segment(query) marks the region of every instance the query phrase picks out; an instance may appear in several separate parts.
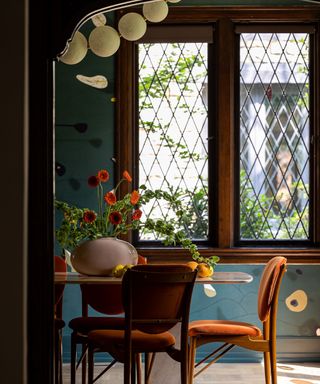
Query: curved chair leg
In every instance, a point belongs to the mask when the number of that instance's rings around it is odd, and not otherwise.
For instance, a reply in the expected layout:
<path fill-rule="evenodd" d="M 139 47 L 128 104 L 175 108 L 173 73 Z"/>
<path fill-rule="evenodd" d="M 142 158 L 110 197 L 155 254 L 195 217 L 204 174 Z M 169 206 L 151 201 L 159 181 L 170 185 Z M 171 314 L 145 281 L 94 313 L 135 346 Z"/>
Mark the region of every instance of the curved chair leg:
<path fill-rule="evenodd" d="M 276 357 L 276 351 L 275 346 L 271 346 L 270 354 L 271 372 L 271 380 L 272 384 L 277 384 L 277 374 Z"/>
<path fill-rule="evenodd" d="M 181 380 L 181 384 L 188 384 L 188 365 L 189 367 L 188 360 L 188 353 L 185 353 L 184 356 L 182 356 L 180 363 L 180 370 Z"/>
<path fill-rule="evenodd" d="M 144 354 L 145 358 L 145 360 L 144 358 L 145 364 L 144 370 L 145 374 L 144 379 L 145 380 L 145 384 L 150 384 L 150 375 L 154 359 L 154 354 L 148 352 Z"/>
<path fill-rule="evenodd" d="M 71 376 L 71 380 L 70 384 L 75 384 L 76 382 L 76 343 L 74 339 L 74 335 L 72 333 L 71 338 Z"/>
<path fill-rule="evenodd" d="M 61 379 L 60 374 L 60 367 L 61 363 L 60 350 L 61 352 L 60 345 L 61 341 L 59 331 L 56 331 L 55 337 L 55 341 L 54 350 L 55 350 L 54 357 L 54 370 L 55 384 L 59 384 Z"/>
<path fill-rule="evenodd" d="M 197 341 L 195 337 L 190 337 L 189 352 L 189 370 L 188 368 L 189 373 L 188 378 L 189 376 L 188 383 L 188 384 L 192 384 L 193 383 L 194 369 L 196 353 L 196 347 Z"/>
<path fill-rule="evenodd" d="M 131 356 L 125 356 L 124 363 L 124 384 L 130 384 L 131 374 L 132 372 L 131 368 L 132 360 Z M 90 384 L 92 383 L 87 383 Z"/>
<path fill-rule="evenodd" d="M 137 355 L 139 355 L 134 353 L 132 354 L 131 371 L 131 384 L 135 384 L 136 382 L 136 369 Z"/>
<path fill-rule="evenodd" d="M 63 346 L 62 339 L 62 335 L 60 332 L 59 337 L 59 384 L 63 384 Z"/>
<path fill-rule="evenodd" d="M 264 352 L 264 364 L 265 382 L 266 384 L 270 384 L 271 369 L 270 360 L 270 352 Z"/>
<path fill-rule="evenodd" d="M 135 357 L 136 368 L 137 374 L 137 384 L 142 384 L 142 373 L 141 358 L 141 354 L 139 353 L 137 353 Z"/>
<path fill-rule="evenodd" d="M 93 384 L 94 380 L 94 353 L 93 348 L 89 346 L 88 351 L 88 384 Z"/>
<path fill-rule="evenodd" d="M 87 357 L 86 350 L 87 352 L 87 347 L 85 343 L 83 343 L 82 346 L 82 356 L 83 356 L 81 365 L 82 367 L 82 384 L 85 384 L 86 382 L 86 375 L 87 361 Z"/>

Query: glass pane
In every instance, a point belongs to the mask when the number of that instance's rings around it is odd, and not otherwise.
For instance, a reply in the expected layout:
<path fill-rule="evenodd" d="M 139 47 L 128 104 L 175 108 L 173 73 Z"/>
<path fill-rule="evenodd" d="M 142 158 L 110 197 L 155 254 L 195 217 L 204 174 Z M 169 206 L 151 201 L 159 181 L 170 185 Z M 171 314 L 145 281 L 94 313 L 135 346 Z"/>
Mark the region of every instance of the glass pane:
<path fill-rule="evenodd" d="M 245 33 L 240 35 L 240 239 L 245 240 L 291 240 L 304 240 L 309 238 L 309 185 L 310 181 L 309 148 L 309 122 L 310 118 L 309 107 L 309 34 L 293 33 Z"/>
<path fill-rule="evenodd" d="M 179 195 L 184 207 L 178 213 L 180 228 L 187 232 L 192 239 L 208 239 L 208 152 L 207 139 L 208 135 L 207 120 L 207 43 L 157 43 L 155 44 L 139 44 L 139 184 L 145 184 L 147 188 L 167 191 L 172 195 Z M 171 220 L 176 217 L 173 213 L 174 207 L 165 201 L 154 200 L 144 207 L 144 218 L 153 218 Z M 156 240 L 160 239 L 153 233 L 140 233 L 140 240 Z"/>

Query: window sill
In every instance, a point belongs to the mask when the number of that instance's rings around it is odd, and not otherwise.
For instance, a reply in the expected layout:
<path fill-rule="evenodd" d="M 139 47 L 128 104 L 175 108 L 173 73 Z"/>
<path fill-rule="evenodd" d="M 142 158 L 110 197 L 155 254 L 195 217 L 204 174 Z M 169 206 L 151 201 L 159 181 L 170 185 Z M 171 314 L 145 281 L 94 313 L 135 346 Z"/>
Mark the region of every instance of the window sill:
<path fill-rule="evenodd" d="M 305 248 L 276 247 L 272 248 L 252 247 L 236 247 L 223 249 L 215 248 L 198 248 L 202 256 L 207 256 L 216 255 L 220 257 L 220 263 L 235 264 L 255 264 L 264 263 L 274 256 L 279 255 L 286 257 L 291 264 L 320 264 L 320 248 Z M 164 247 L 137 247 L 138 253 L 147 258 L 150 263 L 157 263 L 168 262 L 168 260 L 173 263 L 190 261 L 191 257 L 188 251 L 180 248 Z"/>

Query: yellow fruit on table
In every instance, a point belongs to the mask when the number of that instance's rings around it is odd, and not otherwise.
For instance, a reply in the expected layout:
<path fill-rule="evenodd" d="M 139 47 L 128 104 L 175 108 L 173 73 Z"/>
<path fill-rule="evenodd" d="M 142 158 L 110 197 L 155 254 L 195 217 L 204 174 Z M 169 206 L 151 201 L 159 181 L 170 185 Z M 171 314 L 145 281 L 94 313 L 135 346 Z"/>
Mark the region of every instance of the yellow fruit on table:
<path fill-rule="evenodd" d="M 212 267 L 205 263 L 199 263 L 198 266 L 198 277 L 208 277 L 212 276 L 214 271 Z"/>
<path fill-rule="evenodd" d="M 125 267 L 121 264 L 119 264 L 115 266 L 112 271 L 112 276 L 117 277 L 121 277 L 125 271 L 124 269 Z"/>
<path fill-rule="evenodd" d="M 127 264 L 123 267 L 124 271 L 124 272 L 128 269 L 132 268 L 134 266 L 131 264 Z"/>
<path fill-rule="evenodd" d="M 194 261 L 189 261 L 188 263 L 187 261 L 187 265 L 191 268 L 192 268 L 193 272 L 198 266 L 198 263 Z"/>

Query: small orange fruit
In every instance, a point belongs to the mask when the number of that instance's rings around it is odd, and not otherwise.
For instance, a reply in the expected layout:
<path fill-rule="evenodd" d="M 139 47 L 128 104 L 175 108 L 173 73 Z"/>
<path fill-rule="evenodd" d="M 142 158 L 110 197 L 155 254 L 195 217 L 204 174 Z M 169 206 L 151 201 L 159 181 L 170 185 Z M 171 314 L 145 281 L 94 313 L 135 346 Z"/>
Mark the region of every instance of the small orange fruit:
<path fill-rule="evenodd" d="M 138 264 L 147 264 L 147 258 L 142 256 L 139 254 L 138 255 Z"/>
<path fill-rule="evenodd" d="M 205 263 L 199 263 L 198 266 L 198 277 L 209 277 L 213 275 L 213 271 L 214 272 L 212 267 Z"/>
<path fill-rule="evenodd" d="M 193 272 L 198 266 L 198 263 L 194 261 L 189 261 L 188 263 L 187 261 L 187 265 L 191 268 L 192 268 Z"/>

